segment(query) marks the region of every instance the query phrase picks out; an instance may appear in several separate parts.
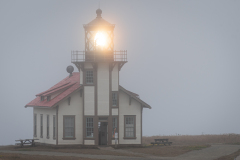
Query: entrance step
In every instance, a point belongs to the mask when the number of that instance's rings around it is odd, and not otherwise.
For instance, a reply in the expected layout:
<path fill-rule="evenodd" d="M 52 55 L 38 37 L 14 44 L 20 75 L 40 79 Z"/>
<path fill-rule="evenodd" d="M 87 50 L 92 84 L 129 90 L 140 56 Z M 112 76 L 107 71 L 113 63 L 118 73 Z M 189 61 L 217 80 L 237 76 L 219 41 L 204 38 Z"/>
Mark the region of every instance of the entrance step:
<path fill-rule="evenodd" d="M 112 150 L 116 150 L 110 146 L 99 146 L 97 147 L 101 150 L 109 150 L 107 151 Z"/>

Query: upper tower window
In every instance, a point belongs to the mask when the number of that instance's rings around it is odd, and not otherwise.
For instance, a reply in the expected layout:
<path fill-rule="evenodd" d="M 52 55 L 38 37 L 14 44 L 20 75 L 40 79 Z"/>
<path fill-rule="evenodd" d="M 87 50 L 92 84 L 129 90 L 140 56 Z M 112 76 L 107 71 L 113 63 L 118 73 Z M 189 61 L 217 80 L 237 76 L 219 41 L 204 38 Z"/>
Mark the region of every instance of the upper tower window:
<path fill-rule="evenodd" d="M 112 92 L 112 106 L 116 107 L 118 102 L 117 100 L 119 99 L 117 98 L 118 96 L 117 92 Z"/>
<path fill-rule="evenodd" d="M 87 71 L 86 72 L 86 84 L 93 84 L 93 71 L 91 70 Z"/>

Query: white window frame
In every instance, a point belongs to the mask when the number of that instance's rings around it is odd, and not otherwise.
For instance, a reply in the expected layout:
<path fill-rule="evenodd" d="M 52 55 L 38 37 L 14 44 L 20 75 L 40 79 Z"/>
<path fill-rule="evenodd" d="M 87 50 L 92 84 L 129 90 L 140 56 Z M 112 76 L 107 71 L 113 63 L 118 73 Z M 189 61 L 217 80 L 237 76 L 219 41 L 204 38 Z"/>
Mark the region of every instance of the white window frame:
<path fill-rule="evenodd" d="M 136 137 L 136 115 L 125 115 L 124 118 L 124 138 L 129 139 L 135 139 Z"/>
<path fill-rule="evenodd" d="M 118 105 L 118 92 L 112 92 L 112 105 L 113 107 L 117 107 Z"/>
<path fill-rule="evenodd" d="M 46 124 L 47 122 L 46 126 L 47 132 L 47 138 L 49 138 L 49 115 L 47 115 L 47 119 Z"/>
<path fill-rule="evenodd" d="M 94 71 L 92 70 L 86 70 L 85 73 L 85 78 L 86 84 L 93 84 L 94 82 Z"/>
<path fill-rule="evenodd" d="M 43 138 L 43 114 L 41 114 L 40 117 L 40 137 Z"/>
<path fill-rule="evenodd" d="M 115 137 L 114 130 L 116 127 L 115 133 L 119 132 L 118 131 L 118 117 L 113 117 L 112 120 L 112 138 L 114 138 Z"/>
<path fill-rule="evenodd" d="M 75 115 L 64 115 L 63 118 L 63 139 L 76 139 L 75 136 Z"/>
<path fill-rule="evenodd" d="M 37 114 L 34 114 L 34 137 L 37 137 Z"/>
<path fill-rule="evenodd" d="M 89 138 L 93 138 L 94 136 L 94 122 L 93 117 L 86 117 L 86 137 Z"/>
<path fill-rule="evenodd" d="M 57 116 L 53 115 L 53 139 L 57 138 L 56 137 L 56 117 Z"/>

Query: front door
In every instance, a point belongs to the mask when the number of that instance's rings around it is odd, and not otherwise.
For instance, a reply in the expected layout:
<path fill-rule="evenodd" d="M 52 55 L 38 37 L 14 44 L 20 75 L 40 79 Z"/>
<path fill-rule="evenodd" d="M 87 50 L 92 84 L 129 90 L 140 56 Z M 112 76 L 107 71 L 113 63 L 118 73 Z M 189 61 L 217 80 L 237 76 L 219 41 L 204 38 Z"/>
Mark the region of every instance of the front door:
<path fill-rule="evenodd" d="M 100 123 L 99 126 L 99 145 L 107 145 L 107 133 L 108 123 L 106 122 L 98 122 Z"/>

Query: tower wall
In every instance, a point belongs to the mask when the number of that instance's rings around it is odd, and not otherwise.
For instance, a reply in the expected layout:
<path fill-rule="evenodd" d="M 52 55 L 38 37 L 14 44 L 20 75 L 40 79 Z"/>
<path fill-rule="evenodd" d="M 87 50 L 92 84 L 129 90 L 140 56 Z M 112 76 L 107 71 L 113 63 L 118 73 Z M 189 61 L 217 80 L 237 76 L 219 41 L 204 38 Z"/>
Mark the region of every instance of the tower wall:
<path fill-rule="evenodd" d="M 118 65 L 116 64 L 113 69 L 112 72 L 112 91 L 118 91 L 119 81 L 119 74 Z"/>
<path fill-rule="evenodd" d="M 109 85 L 109 64 L 107 63 L 98 63 L 97 76 L 97 94 L 98 96 L 97 101 L 98 111 L 98 115 L 109 115 L 109 90 L 110 92 Z"/>
<path fill-rule="evenodd" d="M 89 115 L 93 116 L 94 114 L 94 86 L 84 86 L 84 115 Z"/>

